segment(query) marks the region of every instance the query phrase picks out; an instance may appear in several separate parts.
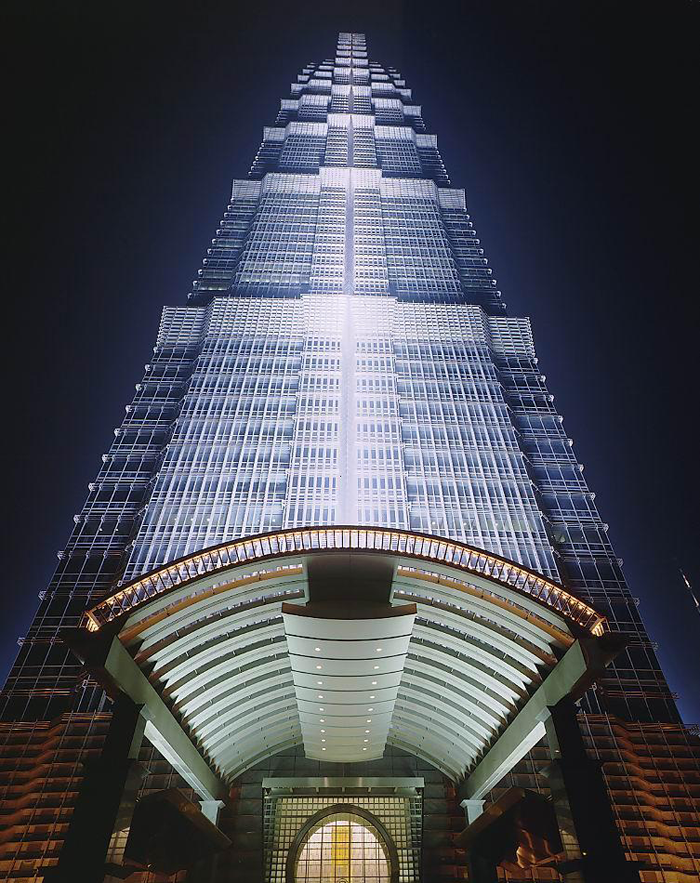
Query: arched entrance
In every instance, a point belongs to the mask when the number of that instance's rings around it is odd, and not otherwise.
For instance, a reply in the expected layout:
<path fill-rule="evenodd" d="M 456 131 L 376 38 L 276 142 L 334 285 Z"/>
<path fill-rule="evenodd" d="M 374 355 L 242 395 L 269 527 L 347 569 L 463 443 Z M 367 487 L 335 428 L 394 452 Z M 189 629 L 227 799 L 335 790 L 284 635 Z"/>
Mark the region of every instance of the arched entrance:
<path fill-rule="evenodd" d="M 353 805 L 337 804 L 326 808 L 310 818 L 298 833 L 289 851 L 286 872 L 286 883 L 398 883 L 398 855 L 389 835 L 380 820 L 367 811 Z"/>

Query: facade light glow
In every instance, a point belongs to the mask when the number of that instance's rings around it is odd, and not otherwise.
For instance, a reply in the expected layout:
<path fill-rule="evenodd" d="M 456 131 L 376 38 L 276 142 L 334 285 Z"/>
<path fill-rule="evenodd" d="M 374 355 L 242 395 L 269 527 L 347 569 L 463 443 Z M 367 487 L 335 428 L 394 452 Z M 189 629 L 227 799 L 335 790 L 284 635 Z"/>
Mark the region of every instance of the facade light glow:
<path fill-rule="evenodd" d="M 504 756 L 523 760 L 522 783 L 535 790 L 549 703 L 528 719 L 530 705 L 576 665 L 580 720 L 588 749 L 600 757 L 627 851 L 649 879 L 692 877 L 697 870 L 687 802 L 699 745 L 683 724 L 538 361 L 530 320 L 508 313 L 470 216 L 464 191 L 452 186 L 433 135 L 400 72 L 369 59 L 364 35 L 343 33 L 333 58 L 307 65 L 283 100 L 245 179 L 234 179 L 228 203 L 186 301 L 164 307 L 152 354 L 95 478 L 4 692 L 1 747 L 9 825 L 2 842 L 2 865 L 9 873 L 41 878 L 61 862 L 61 843 L 98 842 L 74 830 L 88 814 L 70 811 L 90 791 L 93 772 L 107 789 L 116 785 L 100 764 L 90 765 L 98 741 L 132 727 L 124 760 L 144 732 L 159 771 L 145 780 L 140 794 L 177 773 L 210 807 L 219 797 L 233 803 L 244 774 L 265 794 L 257 824 L 262 852 L 283 829 L 291 842 L 301 815 L 267 808 L 297 806 L 288 781 L 262 786 L 271 768 L 316 762 L 321 772 L 302 800 L 324 812 L 338 764 L 357 764 L 356 785 L 387 752 L 392 766 L 417 759 L 431 768 L 447 818 L 457 784 L 481 796 L 505 780 L 499 762 L 487 772 L 489 753 L 525 719 L 533 725 Z M 364 599 L 386 577 L 386 617 L 358 618 L 351 579 L 334 582 L 337 618 L 319 616 L 315 584 L 340 561 L 377 565 L 359 592 Z M 408 820 L 404 841 L 421 833 L 420 786 L 413 781 L 409 796 L 366 793 L 354 798 Z M 607 632 L 628 632 L 631 644 L 591 690 L 588 663 L 616 641 Z M 382 676 L 382 702 L 363 734 L 367 678 Z M 318 828 L 334 862 L 347 849 L 337 819 Z M 120 862 L 111 852 L 89 872 L 80 867 L 60 879 L 100 879 Z M 420 879 L 420 843 L 401 853 L 401 880 Z M 278 851 L 266 864 L 266 883 L 291 879 Z M 575 865 L 545 856 L 536 876 Z M 100 834 L 119 852 L 115 829 L 116 816 Z M 114 808 L 135 803 L 110 791 Z M 112 706 L 102 685 L 120 695 Z"/>

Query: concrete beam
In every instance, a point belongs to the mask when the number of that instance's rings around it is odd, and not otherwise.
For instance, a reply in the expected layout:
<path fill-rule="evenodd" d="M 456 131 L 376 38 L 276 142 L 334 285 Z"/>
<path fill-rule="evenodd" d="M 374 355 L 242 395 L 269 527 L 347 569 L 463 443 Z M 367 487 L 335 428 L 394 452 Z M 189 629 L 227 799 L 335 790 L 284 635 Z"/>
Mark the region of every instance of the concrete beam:
<path fill-rule="evenodd" d="M 180 725 L 116 635 L 97 633 L 91 634 L 82 629 L 64 633 L 64 639 L 85 664 L 90 671 L 113 697 L 120 692 L 126 695 L 141 708 L 141 714 L 146 720 L 144 735 L 159 751 L 198 794 L 203 800 L 219 800 L 226 797 L 229 789 L 212 770 L 198 749 Z"/>
<path fill-rule="evenodd" d="M 572 645 L 468 777 L 459 789 L 460 798 L 475 800 L 483 797 L 546 735 L 545 724 L 550 708 L 568 696 L 576 700 L 588 689 L 609 663 L 626 644 L 626 639 L 620 635 L 607 634 L 599 638 L 581 638 Z"/>
<path fill-rule="evenodd" d="M 106 672 L 134 702 L 143 706 L 142 713 L 147 722 L 144 734 L 204 800 L 217 800 L 226 796 L 228 789 L 213 772 L 198 750 L 119 640 L 116 636 L 109 649 L 105 663 Z"/>

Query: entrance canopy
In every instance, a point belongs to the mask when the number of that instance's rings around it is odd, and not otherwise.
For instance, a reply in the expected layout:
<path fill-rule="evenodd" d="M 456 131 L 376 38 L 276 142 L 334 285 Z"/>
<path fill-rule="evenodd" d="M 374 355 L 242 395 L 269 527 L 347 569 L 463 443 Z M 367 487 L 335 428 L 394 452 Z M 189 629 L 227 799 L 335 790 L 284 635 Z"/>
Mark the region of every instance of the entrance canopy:
<path fill-rule="evenodd" d="M 429 761 L 457 781 L 480 769 L 479 794 L 491 779 L 528 750 L 543 734 L 538 710 L 587 687 L 591 681 L 589 649 L 604 632 L 604 617 L 551 581 L 489 553 L 441 538 L 375 528 L 311 528 L 263 535 L 214 547 L 182 559 L 126 585 L 87 612 L 81 654 L 111 690 L 125 692 L 145 710 L 146 734 L 204 797 L 220 797 L 229 781 L 254 763 L 289 746 L 303 744 L 307 756 L 321 760 L 360 761 L 380 757 L 388 743 Z"/>

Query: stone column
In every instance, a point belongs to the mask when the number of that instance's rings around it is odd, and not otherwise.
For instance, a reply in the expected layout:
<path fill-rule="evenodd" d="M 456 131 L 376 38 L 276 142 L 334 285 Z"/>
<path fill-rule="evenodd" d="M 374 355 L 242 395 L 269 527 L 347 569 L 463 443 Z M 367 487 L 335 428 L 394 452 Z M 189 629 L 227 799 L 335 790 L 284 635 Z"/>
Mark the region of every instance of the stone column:
<path fill-rule="evenodd" d="M 548 778 L 564 851 L 564 860 L 557 868 L 568 883 L 639 883 L 639 876 L 634 866 L 627 861 L 611 808 L 611 803 L 599 763 L 588 756 L 578 722 L 575 705 L 567 696 L 543 716 L 552 763 L 543 773 Z"/>
<path fill-rule="evenodd" d="M 467 865 L 468 879 L 469 883 L 498 883 L 497 865 L 492 856 L 482 854 L 474 850 L 470 850 L 467 857 Z"/>
<path fill-rule="evenodd" d="M 53 883 L 98 883 L 104 879 L 106 855 L 113 832 L 128 826 L 141 776 L 138 764 L 138 752 L 142 742 L 145 723 L 138 706 L 122 693 L 113 704 L 112 717 L 100 756 L 86 764 L 86 771 L 77 799 L 57 866 L 46 877 Z"/>

